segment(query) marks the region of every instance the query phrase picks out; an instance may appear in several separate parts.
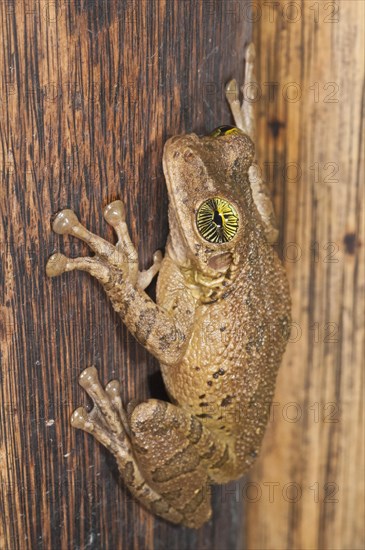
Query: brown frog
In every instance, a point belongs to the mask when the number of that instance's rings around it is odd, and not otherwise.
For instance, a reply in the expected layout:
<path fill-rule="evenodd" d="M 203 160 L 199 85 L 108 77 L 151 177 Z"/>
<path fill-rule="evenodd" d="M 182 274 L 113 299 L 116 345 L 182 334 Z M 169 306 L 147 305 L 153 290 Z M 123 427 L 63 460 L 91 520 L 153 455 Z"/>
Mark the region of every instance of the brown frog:
<path fill-rule="evenodd" d="M 104 210 L 104 217 L 114 228 L 118 238 L 115 246 L 85 229 L 71 210 L 60 211 L 53 222 L 54 231 L 61 234 L 70 234 L 86 242 L 95 253 L 93 257 L 67 258 L 60 254 L 53 255 L 47 263 L 47 274 L 52 277 L 71 270 L 84 270 L 100 281 L 112 303 L 131 333 L 161 362 L 162 375 L 172 403 L 151 399 L 123 407 L 120 395 L 120 384 L 116 379 L 103 388 L 94 367 L 87 368 L 80 376 L 80 384 L 93 399 L 94 407 L 89 413 L 82 407 L 74 412 L 71 421 L 73 426 L 89 432 L 115 456 L 121 475 L 133 495 L 150 510 L 168 520 L 194 528 L 200 527 L 211 515 L 209 484 L 226 482 L 239 478 L 250 467 L 257 456 L 268 418 L 277 372 L 285 347 L 290 319 L 290 297 L 285 272 L 272 246 L 278 236 L 271 201 L 254 162 L 252 101 L 239 102 L 236 81 L 227 85 L 226 93 L 237 127 L 220 127 L 205 138 L 192 134 L 171 137 L 164 147 L 163 164 L 169 195 L 169 219 L 170 231 L 164 258 L 157 251 L 152 268 L 139 272 L 137 253 L 131 241 L 125 221 L 125 210 L 122 201 L 111 202 Z M 254 49 L 251 44 L 246 51 L 246 83 L 253 80 Z M 157 304 L 144 291 L 158 271 Z"/>

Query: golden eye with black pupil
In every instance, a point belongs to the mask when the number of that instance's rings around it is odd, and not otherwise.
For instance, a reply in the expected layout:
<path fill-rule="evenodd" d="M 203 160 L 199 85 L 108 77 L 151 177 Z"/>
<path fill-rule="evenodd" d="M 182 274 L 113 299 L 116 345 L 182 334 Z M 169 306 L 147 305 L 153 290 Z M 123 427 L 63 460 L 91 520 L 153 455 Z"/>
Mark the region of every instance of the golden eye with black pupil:
<path fill-rule="evenodd" d="M 203 202 L 198 209 L 196 219 L 197 227 L 200 234 L 206 241 L 213 243 L 222 243 L 229 242 L 236 235 L 238 228 L 238 215 L 233 205 L 224 199 L 218 197 L 214 197 Z"/>
<path fill-rule="evenodd" d="M 238 134 L 242 134 L 243 132 L 238 128 L 234 126 L 225 125 L 219 127 L 212 131 L 209 135 L 211 137 L 220 137 L 226 135 Z"/>

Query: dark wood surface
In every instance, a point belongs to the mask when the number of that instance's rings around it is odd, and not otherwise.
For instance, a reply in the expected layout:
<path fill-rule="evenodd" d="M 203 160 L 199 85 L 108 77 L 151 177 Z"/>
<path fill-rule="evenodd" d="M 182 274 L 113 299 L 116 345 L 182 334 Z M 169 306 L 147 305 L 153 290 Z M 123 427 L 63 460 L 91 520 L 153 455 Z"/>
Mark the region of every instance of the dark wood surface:
<path fill-rule="evenodd" d="M 167 234 L 167 197 L 161 164 L 163 144 L 169 136 L 186 131 L 204 132 L 231 121 L 224 98 L 223 85 L 232 75 L 242 79 L 244 45 L 250 38 L 247 3 L 191 0 L 138 0 L 132 1 L 90 0 L 26 1 L 0 2 L 0 173 L 1 305 L 0 468 L 0 548 L 5 550 L 30 549 L 210 549 L 225 550 L 243 547 L 243 503 L 225 490 L 214 490 L 214 520 L 197 532 L 168 524 L 152 516 L 133 500 L 120 483 L 113 458 L 90 437 L 69 427 L 70 413 L 87 399 L 76 382 L 81 369 L 95 363 L 104 382 L 116 377 L 123 381 L 123 401 L 158 395 L 161 390 L 157 362 L 132 339 L 110 307 L 97 283 L 85 274 L 73 273 L 51 281 L 44 276 L 47 258 L 58 249 L 70 255 L 86 254 L 88 249 L 79 242 L 52 234 L 50 217 L 61 208 L 72 207 L 91 230 L 109 239 L 115 239 L 102 217 L 102 207 L 120 196 L 127 206 L 129 228 L 140 253 L 141 269 L 150 265 L 153 251 L 164 246 Z"/>

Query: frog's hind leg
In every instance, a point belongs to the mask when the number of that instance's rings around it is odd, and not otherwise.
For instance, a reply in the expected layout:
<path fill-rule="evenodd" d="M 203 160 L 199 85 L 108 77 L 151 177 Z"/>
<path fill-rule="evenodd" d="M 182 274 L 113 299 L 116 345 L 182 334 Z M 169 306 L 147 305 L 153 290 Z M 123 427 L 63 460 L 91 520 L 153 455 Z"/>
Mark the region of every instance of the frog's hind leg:
<path fill-rule="evenodd" d="M 150 400 L 135 406 L 128 414 L 124 411 L 120 396 L 120 385 L 118 381 L 111 381 L 104 390 L 101 385 L 95 367 L 90 367 L 81 374 L 80 383 L 94 401 L 94 407 L 89 413 L 82 407 L 74 412 L 71 419 L 72 425 L 91 434 L 115 456 L 119 470 L 127 486 L 133 495 L 152 512 L 174 523 L 181 523 L 192 528 L 199 528 L 211 515 L 209 483 L 204 457 L 209 450 L 209 442 L 202 433 L 202 427 L 197 420 L 171 404 L 156 400 Z M 219 453 L 214 447 L 210 454 Z"/>

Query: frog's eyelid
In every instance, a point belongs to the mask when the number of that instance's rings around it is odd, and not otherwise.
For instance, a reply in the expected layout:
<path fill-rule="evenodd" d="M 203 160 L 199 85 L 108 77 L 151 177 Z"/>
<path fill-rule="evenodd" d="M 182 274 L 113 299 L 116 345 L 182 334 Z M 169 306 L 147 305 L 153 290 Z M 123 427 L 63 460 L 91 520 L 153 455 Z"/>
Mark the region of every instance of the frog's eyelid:
<path fill-rule="evenodd" d="M 228 135 L 240 134 L 244 133 L 239 128 L 235 126 L 224 125 L 216 128 L 208 135 L 211 137 L 216 137 L 216 138 Z"/>

